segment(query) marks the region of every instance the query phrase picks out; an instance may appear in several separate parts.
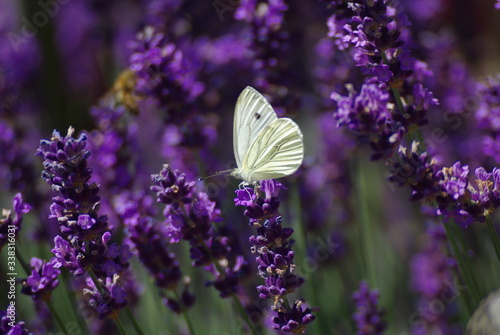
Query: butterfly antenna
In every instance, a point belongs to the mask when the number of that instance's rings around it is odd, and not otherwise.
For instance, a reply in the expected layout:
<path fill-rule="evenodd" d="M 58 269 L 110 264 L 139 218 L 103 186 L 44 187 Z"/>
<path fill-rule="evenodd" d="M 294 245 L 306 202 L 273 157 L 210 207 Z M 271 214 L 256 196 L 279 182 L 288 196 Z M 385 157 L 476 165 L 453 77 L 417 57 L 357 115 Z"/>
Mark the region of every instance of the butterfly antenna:
<path fill-rule="evenodd" d="M 199 178 L 198 180 L 200 181 L 217 176 L 231 173 L 234 170 L 232 169 L 227 169 L 229 170 L 218 171 L 211 175 L 204 177 Z"/>

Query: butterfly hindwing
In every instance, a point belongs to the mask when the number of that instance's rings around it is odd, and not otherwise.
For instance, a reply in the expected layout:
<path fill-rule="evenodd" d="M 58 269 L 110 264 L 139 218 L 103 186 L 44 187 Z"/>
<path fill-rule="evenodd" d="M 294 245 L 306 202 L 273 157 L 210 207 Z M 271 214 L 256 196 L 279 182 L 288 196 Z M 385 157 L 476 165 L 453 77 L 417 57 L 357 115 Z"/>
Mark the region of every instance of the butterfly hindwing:
<path fill-rule="evenodd" d="M 233 130 L 233 148 L 238 168 L 241 168 L 246 155 L 253 142 L 258 138 L 260 133 L 271 123 L 278 119 L 276 114 L 273 109 L 264 96 L 251 87 L 247 86 L 240 95 L 236 103 Z"/>
<path fill-rule="evenodd" d="M 256 138 L 248 149 L 242 164 L 242 169 L 246 171 L 250 171 L 254 181 L 284 177 L 293 174 L 301 164 L 304 156 L 303 143 L 303 137 L 299 127 L 295 122 L 288 118 L 278 118 L 266 126 Z"/>

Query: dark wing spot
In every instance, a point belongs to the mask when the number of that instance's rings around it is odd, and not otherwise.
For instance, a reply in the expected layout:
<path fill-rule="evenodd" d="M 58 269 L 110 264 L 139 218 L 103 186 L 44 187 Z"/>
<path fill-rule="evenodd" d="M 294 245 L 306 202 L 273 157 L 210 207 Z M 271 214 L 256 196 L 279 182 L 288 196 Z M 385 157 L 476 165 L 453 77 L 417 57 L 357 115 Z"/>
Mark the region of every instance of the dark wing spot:
<path fill-rule="evenodd" d="M 261 118 L 261 114 L 256 112 L 254 115 L 254 117 L 257 119 L 255 120 L 259 120 Z"/>

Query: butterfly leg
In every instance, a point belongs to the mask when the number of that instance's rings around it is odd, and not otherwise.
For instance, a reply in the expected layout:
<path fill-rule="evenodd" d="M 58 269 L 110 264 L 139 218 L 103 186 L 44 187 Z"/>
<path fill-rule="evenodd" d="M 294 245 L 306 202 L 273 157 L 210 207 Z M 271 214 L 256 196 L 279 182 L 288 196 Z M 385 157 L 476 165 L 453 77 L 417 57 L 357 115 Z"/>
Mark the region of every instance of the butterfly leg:
<path fill-rule="evenodd" d="M 241 190 L 247 188 L 247 186 L 251 185 L 248 182 L 244 181 L 243 181 L 239 184 L 238 188 Z"/>

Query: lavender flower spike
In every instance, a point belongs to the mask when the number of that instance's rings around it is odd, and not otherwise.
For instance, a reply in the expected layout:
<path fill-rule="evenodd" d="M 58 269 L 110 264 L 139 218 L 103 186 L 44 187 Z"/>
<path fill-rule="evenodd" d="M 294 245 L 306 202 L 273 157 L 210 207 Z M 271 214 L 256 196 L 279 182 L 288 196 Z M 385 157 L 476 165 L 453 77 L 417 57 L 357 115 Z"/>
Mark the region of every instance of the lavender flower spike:
<path fill-rule="evenodd" d="M 352 296 L 356 304 L 357 309 L 353 316 L 357 329 L 356 335 L 381 335 L 386 328 L 387 324 L 383 319 L 384 311 L 378 308 L 378 304 L 379 294 L 377 290 L 370 290 L 366 281 L 361 281 L 358 291 L 355 291 Z"/>
<path fill-rule="evenodd" d="M 414 255 L 410 262 L 411 280 L 412 289 L 419 295 L 416 310 L 421 321 L 413 324 L 411 330 L 411 335 L 435 334 L 451 334 L 453 335 L 461 333 L 456 331 L 458 324 L 453 321 L 457 313 L 457 305 L 456 301 L 447 301 L 437 313 L 435 309 L 428 307 L 439 301 L 443 301 L 444 297 L 452 296 L 457 293 L 457 288 L 454 282 L 453 273 L 456 267 L 456 260 L 448 256 L 446 232 L 443 225 L 429 225 L 426 230 L 426 234 L 423 245 L 418 253 Z"/>
<path fill-rule="evenodd" d="M 170 249 L 169 243 L 162 225 L 151 216 L 144 212 L 148 212 L 136 201 L 130 199 L 125 201 L 122 209 L 121 216 L 124 220 L 128 237 L 128 242 L 132 247 L 141 262 L 148 270 L 150 274 L 154 277 L 156 286 L 162 289 L 176 291 L 178 286 L 182 279 L 182 273 L 176 256 Z M 187 291 L 187 285 L 182 295 L 182 303 L 173 298 L 166 296 L 162 299 L 167 306 L 177 313 L 182 312 L 193 304 L 195 297 Z"/>
<path fill-rule="evenodd" d="M 53 198 L 53 202 L 50 208 L 51 218 L 57 218 L 60 225 L 60 230 L 64 237 L 71 239 L 76 236 L 81 240 L 89 240 L 108 229 L 106 216 L 98 216 L 99 201 L 100 197 L 98 196 L 99 188 L 97 184 L 88 182 L 91 177 L 92 170 L 87 167 L 87 160 L 91 153 L 85 149 L 87 142 L 87 137 L 82 133 L 78 139 L 73 138 L 74 129 L 70 127 L 67 134 L 64 138 L 55 130 L 50 141 L 42 140 L 36 154 L 44 159 L 42 176 L 58 195 Z"/>
<path fill-rule="evenodd" d="M 84 294 L 89 295 L 89 305 L 93 307 L 94 311 L 97 313 L 97 317 L 101 320 L 108 318 L 114 319 L 118 316 L 118 312 L 128 304 L 124 287 L 120 282 L 120 275 L 115 275 L 112 277 L 107 277 L 103 280 L 99 279 L 100 285 L 103 291 L 103 294 L 97 289 L 94 282 L 89 276 L 85 282 L 90 289 L 84 289 Z"/>
<path fill-rule="evenodd" d="M 87 160 L 90 155 L 89 151 L 85 149 L 87 145 L 87 137 L 83 134 L 77 139 L 73 138 L 74 129 L 70 127 L 67 134 L 64 138 L 55 130 L 51 140 L 42 140 L 36 155 L 44 157 L 42 176 L 57 194 L 54 198 L 50 210 L 50 216 L 57 219 L 62 234 L 54 237 L 54 247 L 52 251 L 56 257 L 50 264 L 55 268 L 65 267 L 76 276 L 82 276 L 92 271 L 95 281 L 87 277 L 88 307 L 102 319 L 116 317 L 120 309 L 126 305 L 125 290 L 127 283 L 125 274 L 129 266 L 128 260 L 132 255 L 128 245 L 121 246 L 109 243 L 112 237 L 108 224 L 107 215 L 100 216 L 98 210 L 100 206 L 99 187 L 95 182 L 88 183 L 92 176 L 92 170 L 87 167 Z M 35 275 L 31 281 L 37 285 Z M 51 274 L 55 273 L 54 269 Z"/>
<path fill-rule="evenodd" d="M 151 176 L 155 184 L 150 189 L 157 193 L 158 202 L 165 204 L 164 214 L 166 219 L 166 225 L 165 229 L 167 237 L 171 243 L 176 243 L 182 240 L 190 242 L 190 256 L 194 267 L 203 266 L 215 276 L 215 281 L 208 283 L 220 291 L 220 296 L 224 298 L 233 296 L 240 291 L 240 277 L 245 273 L 244 269 L 247 263 L 229 243 L 229 238 L 221 234 L 219 230 L 214 229 L 214 223 L 220 222 L 220 211 L 204 192 L 195 192 L 195 182 L 187 181 L 185 174 L 173 169 L 168 165 L 164 165 L 160 173 Z"/>
<path fill-rule="evenodd" d="M 254 244 L 250 250 L 257 255 L 258 273 L 264 280 L 264 284 L 257 287 L 260 297 L 264 299 L 273 299 L 274 303 L 272 309 L 278 314 L 273 318 L 274 328 L 285 332 L 300 333 L 305 332 L 306 325 L 314 321 L 315 317 L 310 308 L 302 309 L 302 300 L 298 300 L 290 307 L 285 301 L 289 293 L 293 292 L 304 283 L 304 278 L 300 277 L 295 274 L 294 252 L 292 248 L 294 240 L 290 239 L 294 229 L 282 227 L 282 219 L 278 211 L 279 203 L 278 197 L 280 190 L 284 189 L 283 185 L 273 180 L 265 180 L 260 183 L 259 194 L 249 188 L 240 189 L 235 191 L 237 196 L 234 200 L 236 205 L 246 206 L 245 215 L 250 218 L 250 222 L 257 230 L 257 235 L 249 237 L 250 243 Z"/>
<path fill-rule="evenodd" d="M 303 304 L 303 300 L 298 300 L 293 303 L 292 309 L 287 311 L 286 309 L 278 310 L 275 317 L 273 317 L 274 329 L 280 330 L 286 332 L 291 332 L 297 334 L 305 332 L 307 325 L 315 320 L 315 316 L 311 313 L 314 311 L 310 308 L 303 308 L 301 305 Z"/>

